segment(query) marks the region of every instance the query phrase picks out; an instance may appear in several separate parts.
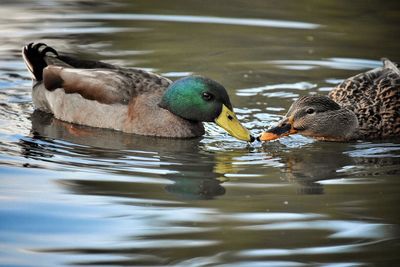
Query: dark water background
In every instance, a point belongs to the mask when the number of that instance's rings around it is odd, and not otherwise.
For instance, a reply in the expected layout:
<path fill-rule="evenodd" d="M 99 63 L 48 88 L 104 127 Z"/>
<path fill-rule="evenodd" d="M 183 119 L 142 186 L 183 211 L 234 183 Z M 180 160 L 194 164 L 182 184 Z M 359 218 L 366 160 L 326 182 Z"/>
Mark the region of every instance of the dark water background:
<path fill-rule="evenodd" d="M 325 94 L 340 81 L 357 73 L 379 66 L 381 56 L 400 62 L 400 1 L 241 1 L 110 1 L 29 1 L 1 1 L 0 9 L 0 266 L 161 266 L 392 266 L 400 266 L 400 143 L 395 141 L 339 143 L 318 142 L 296 135 L 264 145 L 249 145 L 235 140 L 212 124 L 207 124 L 207 133 L 203 138 L 190 140 L 170 140 L 128 135 L 112 131 L 75 126 L 58 121 L 47 115 L 35 112 L 31 102 L 31 82 L 20 55 L 21 47 L 31 41 L 44 41 L 60 50 L 129 67 L 141 67 L 175 79 L 190 74 L 199 74 L 213 78 L 226 86 L 240 118 L 255 134 L 280 119 L 295 98 L 312 93 Z"/>

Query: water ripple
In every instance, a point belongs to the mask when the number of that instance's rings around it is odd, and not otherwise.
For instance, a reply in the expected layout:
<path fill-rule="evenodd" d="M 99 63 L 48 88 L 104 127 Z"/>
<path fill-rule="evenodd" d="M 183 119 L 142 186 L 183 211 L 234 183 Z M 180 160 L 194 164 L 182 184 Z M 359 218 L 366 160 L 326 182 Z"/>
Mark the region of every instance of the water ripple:
<path fill-rule="evenodd" d="M 382 65 L 381 61 L 364 59 L 348 58 L 328 58 L 324 60 L 280 60 L 264 61 L 259 63 L 264 63 L 276 65 L 278 67 L 283 69 L 304 70 L 309 70 L 317 68 L 324 67 L 333 69 L 350 70 L 360 70 L 380 67 Z"/>
<path fill-rule="evenodd" d="M 398 144 L 390 143 L 383 143 L 375 144 L 367 142 L 366 143 L 362 143 L 355 146 L 356 149 L 351 151 L 345 152 L 347 154 L 352 157 L 371 157 L 375 158 L 396 157 L 400 157 L 400 148 Z"/>
<path fill-rule="evenodd" d="M 307 90 L 315 88 L 318 85 L 306 82 L 297 82 L 290 84 L 284 83 L 269 85 L 253 88 L 238 89 L 236 94 L 240 96 L 253 96 L 262 93 L 263 96 L 269 96 L 271 97 L 270 93 L 265 93 L 263 92 L 272 90 L 281 89 L 290 89 L 303 90 Z M 286 92 L 277 92 L 276 94 L 281 93 L 279 94 L 283 94 Z"/>
<path fill-rule="evenodd" d="M 340 245 L 327 246 L 311 247 L 300 248 L 290 249 L 264 249 L 244 250 L 238 253 L 238 255 L 248 257 L 265 257 L 288 256 L 313 255 L 324 254 L 336 254 L 340 253 L 343 254 L 350 253 L 359 252 L 363 250 L 365 246 L 369 246 L 374 245 L 382 241 L 377 241 L 375 242 L 365 242 L 356 244 Z"/>
<path fill-rule="evenodd" d="M 86 14 L 65 14 L 56 16 L 49 14 L 44 14 L 44 17 L 48 19 L 75 19 L 96 20 L 128 20 L 151 21 L 177 22 L 184 23 L 201 23 L 212 24 L 235 25 L 244 26 L 267 27 L 278 28 L 301 29 L 316 29 L 322 27 L 321 25 L 313 23 L 294 21 L 263 19 L 241 18 L 229 18 L 206 16 L 173 15 L 153 14 L 119 14 L 115 13 L 111 14 Z"/>

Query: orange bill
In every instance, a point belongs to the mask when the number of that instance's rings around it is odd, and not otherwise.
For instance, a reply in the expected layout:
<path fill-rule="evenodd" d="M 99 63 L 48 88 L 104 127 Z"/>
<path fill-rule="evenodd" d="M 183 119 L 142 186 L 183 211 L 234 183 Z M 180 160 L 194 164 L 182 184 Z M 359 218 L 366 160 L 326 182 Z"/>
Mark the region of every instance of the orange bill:
<path fill-rule="evenodd" d="M 291 118 L 286 118 L 280 122 L 277 126 L 271 128 L 264 132 L 262 132 L 258 138 L 259 141 L 271 141 L 280 138 L 284 136 L 288 136 L 288 135 L 297 133 L 297 130 L 293 128 L 293 124 L 292 123 L 293 119 Z"/>

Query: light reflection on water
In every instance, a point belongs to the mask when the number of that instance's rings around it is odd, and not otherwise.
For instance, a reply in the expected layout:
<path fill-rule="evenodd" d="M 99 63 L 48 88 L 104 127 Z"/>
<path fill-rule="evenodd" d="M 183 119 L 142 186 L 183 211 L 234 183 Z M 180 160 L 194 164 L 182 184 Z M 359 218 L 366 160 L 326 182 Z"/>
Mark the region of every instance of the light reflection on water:
<path fill-rule="evenodd" d="M 151 14 L 68 14 L 60 17 L 63 19 L 78 19 L 83 18 L 86 20 L 128 20 L 151 21 L 176 22 L 187 23 L 197 23 L 214 24 L 235 25 L 244 26 L 267 27 L 279 28 L 302 29 L 315 29 L 320 27 L 320 25 L 310 23 L 278 20 L 262 19 L 227 18 L 204 16 L 185 16 L 173 15 Z M 45 16 L 45 18 L 57 20 L 60 16 L 56 16 Z"/>
<path fill-rule="evenodd" d="M 201 74 L 217 79 L 228 89 L 239 117 L 252 132 L 256 133 L 278 121 L 295 98 L 312 93 L 325 93 L 346 77 L 380 65 L 379 58 L 384 56 L 400 61 L 397 46 L 379 40 L 396 37 L 397 24 L 392 21 L 390 3 L 386 8 L 376 4 L 378 20 L 372 18 L 359 21 L 353 10 L 368 13 L 364 6 L 349 2 L 346 8 L 338 4 L 282 2 L 274 5 L 262 1 L 225 3 L 223 9 L 216 8 L 217 3 L 201 4 L 194 1 L 164 5 L 162 1 L 150 4 L 145 1 L 104 4 L 87 1 L 50 1 L 6 3 L 0 8 L 3 40 L 0 46 L 0 252 L 0 265 L 11 266 L 114 265 L 239 266 L 333 266 L 396 265 L 400 260 L 396 249 L 399 244 L 399 197 L 400 147 L 398 141 L 339 143 L 322 143 L 297 135 L 267 144 L 246 144 L 235 140 L 213 124 L 206 124 L 206 136 L 191 140 L 173 140 L 129 135 L 113 131 L 70 125 L 33 110 L 30 93 L 31 81 L 19 55 L 20 47 L 28 42 L 42 40 L 62 50 L 74 52 L 83 57 L 100 58 L 108 62 L 155 71 L 173 79 L 192 74 Z M 381 43 L 381 48 L 367 45 Z"/>
<path fill-rule="evenodd" d="M 283 69 L 304 70 L 310 70 L 315 68 L 319 68 L 323 67 L 335 69 L 354 70 L 359 70 L 376 68 L 381 66 L 381 61 L 376 60 L 372 60 L 349 58 L 330 58 L 323 60 L 280 60 L 261 62 L 257 63 L 264 63 L 276 65 L 278 67 Z"/>

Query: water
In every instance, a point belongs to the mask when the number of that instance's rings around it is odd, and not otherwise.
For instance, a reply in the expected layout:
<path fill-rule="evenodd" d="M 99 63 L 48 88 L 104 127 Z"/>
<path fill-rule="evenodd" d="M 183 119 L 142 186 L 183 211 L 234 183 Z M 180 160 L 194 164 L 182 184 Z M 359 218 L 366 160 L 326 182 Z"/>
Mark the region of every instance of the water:
<path fill-rule="evenodd" d="M 20 48 L 28 42 L 41 41 L 86 58 L 95 58 L 129 67 L 141 67 L 174 79 L 194 73 L 210 77 L 226 85 L 240 119 L 256 134 L 280 119 L 295 98 L 312 93 L 325 94 L 340 81 L 355 74 L 380 65 L 379 58 L 384 57 L 400 62 L 399 35 L 400 5 L 397 1 L 280 1 L 112 1 L 30 1 L 2 1 L 0 8 L 0 203 L 0 266 L 147 266 L 395 266 L 400 264 L 400 208 L 400 143 L 396 141 L 340 143 L 317 142 L 300 136 L 294 136 L 264 145 L 258 143 L 251 145 L 235 140 L 212 124 L 206 124 L 207 132 L 203 138 L 188 140 L 170 140 L 139 136 L 67 124 L 34 110 L 31 101 L 31 82 L 20 55 Z"/>

